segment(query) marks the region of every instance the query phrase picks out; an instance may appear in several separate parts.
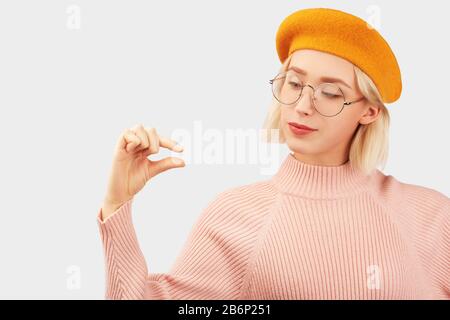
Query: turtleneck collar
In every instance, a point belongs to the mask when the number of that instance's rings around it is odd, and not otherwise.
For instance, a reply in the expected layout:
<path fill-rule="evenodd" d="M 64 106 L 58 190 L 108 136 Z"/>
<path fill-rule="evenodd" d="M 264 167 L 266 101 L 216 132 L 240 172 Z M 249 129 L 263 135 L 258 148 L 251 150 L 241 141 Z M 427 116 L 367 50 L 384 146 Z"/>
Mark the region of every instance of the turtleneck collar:
<path fill-rule="evenodd" d="M 352 166 L 350 161 L 338 166 L 325 166 L 308 164 L 295 158 L 293 153 L 289 153 L 271 180 L 278 189 L 282 192 L 297 196 L 320 199 L 329 199 L 343 197 L 360 191 L 368 188 L 372 175 L 366 175 L 361 171 Z"/>

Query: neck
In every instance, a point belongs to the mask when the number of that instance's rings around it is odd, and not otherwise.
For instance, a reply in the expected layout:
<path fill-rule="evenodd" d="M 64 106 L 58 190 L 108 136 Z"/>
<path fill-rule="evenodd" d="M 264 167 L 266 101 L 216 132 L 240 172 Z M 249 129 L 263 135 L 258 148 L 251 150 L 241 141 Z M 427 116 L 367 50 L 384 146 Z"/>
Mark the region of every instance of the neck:
<path fill-rule="evenodd" d="M 321 166 L 339 166 L 349 161 L 349 157 L 350 145 L 348 144 L 345 146 L 341 144 L 330 150 L 327 150 L 327 153 L 317 154 L 317 153 L 312 155 L 300 153 L 293 152 L 293 156 L 298 160 L 304 163 Z"/>
<path fill-rule="evenodd" d="M 290 152 L 281 165 L 277 173 L 273 176 L 272 181 L 280 191 L 298 196 L 321 199 L 339 198 L 359 192 L 367 188 L 373 175 L 366 175 L 361 171 L 353 166 L 349 160 L 344 163 L 336 166 L 328 166 L 306 163 L 298 159 Z"/>
<path fill-rule="evenodd" d="M 348 160 L 349 162 L 348 156 L 346 157 L 335 157 L 328 155 L 320 156 L 322 155 L 315 155 L 312 157 L 308 155 L 303 154 L 293 153 L 293 157 L 298 160 L 304 163 L 313 165 L 322 166 L 339 166 L 346 163 Z"/>

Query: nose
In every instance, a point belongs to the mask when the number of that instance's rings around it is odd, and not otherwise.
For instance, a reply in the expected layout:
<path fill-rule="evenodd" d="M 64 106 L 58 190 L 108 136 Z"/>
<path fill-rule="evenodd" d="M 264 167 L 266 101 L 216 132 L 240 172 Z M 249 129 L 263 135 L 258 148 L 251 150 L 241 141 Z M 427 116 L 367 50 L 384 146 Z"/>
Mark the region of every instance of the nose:
<path fill-rule="evenodd" d="M 309 114 L 311 114 L 314 110 L 313 102 L 314 88 L 310 85 L 306 85 L 303 89 L 300 97 L 295 106 L 295 110 L 300 113 Z"/>

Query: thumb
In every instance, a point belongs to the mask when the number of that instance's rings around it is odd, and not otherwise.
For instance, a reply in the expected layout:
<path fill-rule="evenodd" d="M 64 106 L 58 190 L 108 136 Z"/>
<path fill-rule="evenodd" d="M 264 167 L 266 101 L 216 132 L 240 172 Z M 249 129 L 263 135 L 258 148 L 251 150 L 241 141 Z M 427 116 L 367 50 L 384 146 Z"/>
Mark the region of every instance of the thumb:
<path fill-rule="evenodd" d="M 184 161 L 180 158 L 172 157 L 167 157 L 160 160 L 155 161 L 151 160 L 148 159 L 148 169 L 151 177 L 152 177 L 171 168 L 184 167 L 185 165 Z"/>

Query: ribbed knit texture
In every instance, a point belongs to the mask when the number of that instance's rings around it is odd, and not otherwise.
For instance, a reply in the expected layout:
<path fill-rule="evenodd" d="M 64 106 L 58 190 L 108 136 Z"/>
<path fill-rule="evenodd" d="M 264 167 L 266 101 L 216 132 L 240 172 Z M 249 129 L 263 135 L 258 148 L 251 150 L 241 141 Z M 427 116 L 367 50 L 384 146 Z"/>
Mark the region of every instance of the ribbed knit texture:
<path fill-rule="evenodd" d="M 306 164 L 290 154 L 284 160 L 277 173 L 267 180 L 231 188 L 220 193 L 207 205 L 193 226 L 181 253 L 167 273 L 150 273 L 136 237 L 131 215 L 132 199 L 103 221 L 99 210 L 97 220 L 103 245 L 106 268 L 105 299 L 384 299 L 450 299 L 450 199 L 440 192 L 425 187 L 401 182 L 376 170 L 367 177 L 348 163 L 338 166 L 321 166 Z"/>

